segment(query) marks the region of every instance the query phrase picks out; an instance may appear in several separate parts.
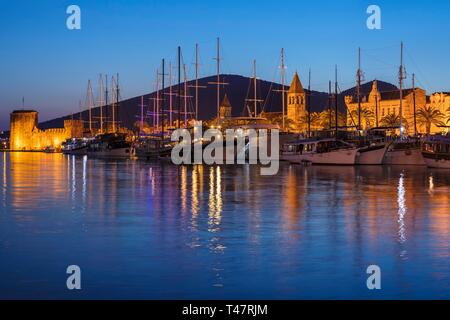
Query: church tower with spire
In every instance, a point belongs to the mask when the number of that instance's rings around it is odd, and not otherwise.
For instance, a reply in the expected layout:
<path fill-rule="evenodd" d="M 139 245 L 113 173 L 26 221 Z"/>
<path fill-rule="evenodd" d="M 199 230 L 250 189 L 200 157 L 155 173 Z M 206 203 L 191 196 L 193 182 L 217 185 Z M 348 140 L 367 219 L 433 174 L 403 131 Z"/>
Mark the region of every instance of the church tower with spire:
<path fill-rule="evenodd" d="M 227 94 L 226 93 L 220 105 L 219 110 L 219 118 L 222 119 L 230 118 L 232 114 L 232 107 L 230 102 L 227 96 Z"/>
<path fill-rule="evenodd" d="M 301 83 L 297 72 L 295 72 L 290 88 L 288 92 L 287 113 L 287 118 L 292 121 L 297 125 L 306 114 L 306 104 L 305 93 Z"/>

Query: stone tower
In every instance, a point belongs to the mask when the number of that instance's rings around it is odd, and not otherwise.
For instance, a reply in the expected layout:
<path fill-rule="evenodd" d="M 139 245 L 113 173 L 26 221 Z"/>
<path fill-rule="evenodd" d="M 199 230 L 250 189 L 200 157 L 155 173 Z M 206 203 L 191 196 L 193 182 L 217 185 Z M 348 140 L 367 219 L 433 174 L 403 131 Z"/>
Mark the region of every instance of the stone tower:
<path fill-rule="evenodd" d="M 297 72 L 296 72 L 292 81 L 290 88 L 288 92 L 287 113 L 287 117 L 297 125 L 306 114 L 306 103 L 305 94 Z"/>
<path fill-rule="evenodd" d="M 38 112 L 31 110 L 15 110 L 10 115 L 10 150 L 29 150 L 31 149 L 33 130 L 37 129 L 38 121 Z"/>
<path fill-rule="evenodd" d="M 372 84 L 372 88 L 370 93 L 369 96 L 369 101 L 367 101 L 371 103 L 372 104 L 379 103 L 381 100 L 381 96 L 378 90 L 377 85 L 377 80 L 374 80 Z"/>
<path fill-rule="evenodd" d="M 219 110 L 219 115 L 220 119 L 224 119 L 229 118 L 231 117 L 232 107 L 226 94 L 225 95 L 220 105 Z"/>
<path fill-rule="evenodd" d="M 69 120 L 64 120 L 64 127 L 69 138 L 82 138 L 83 136 L 84 129 L 84 125 L 82 120 L 78 120 L 73 119 Z"/>

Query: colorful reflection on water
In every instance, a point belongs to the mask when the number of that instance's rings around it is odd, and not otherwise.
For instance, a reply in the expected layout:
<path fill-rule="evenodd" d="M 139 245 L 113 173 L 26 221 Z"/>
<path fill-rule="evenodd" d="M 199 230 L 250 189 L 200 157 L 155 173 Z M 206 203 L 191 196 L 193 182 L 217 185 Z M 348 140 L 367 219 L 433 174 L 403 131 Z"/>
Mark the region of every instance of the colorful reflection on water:
<path fill-rule="evenodd" d="M 3 153 L 1 157 L 0 272 L 0 298 L 289 298 L 449 298 L 450 280 L 450 171 L 411 167 L 309 167 L 282 165 L 277 176 L 260 176 L 259 168 L 250 166 L 195 166 L 179 167 L 166 163 L 149 163 L 137 161 L 106 161 L 52 154 L 32 153 Z M 65 268 L 71 264 L 78 264 L 82 270 L 82 290 L 78 292 L 67 291 Z M 366 289 L 366 267 L 372 264 L 380 265 L 382 273 L 382 290 L 374 292 Z"/>

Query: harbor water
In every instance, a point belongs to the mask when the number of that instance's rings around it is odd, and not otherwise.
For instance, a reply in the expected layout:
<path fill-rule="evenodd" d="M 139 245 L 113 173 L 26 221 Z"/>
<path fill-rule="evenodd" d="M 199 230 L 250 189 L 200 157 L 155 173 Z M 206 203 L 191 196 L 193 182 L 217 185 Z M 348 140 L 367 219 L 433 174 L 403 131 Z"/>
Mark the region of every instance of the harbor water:
<path fill-rule="evenodd" d="M 11 152 L 0 154 L 0 298 L 65 299 L 341 299 L 413 299 L 450 298 L 450 170 L 434 170 L 423 167 L 374 166 L 347 167 L 290 165 L 283 162 L 276 176 L 261 176 L 259 166 L 176 166 L 166 162 L 148 162 L 133 160 L 102 160 L 56 154 Z M 381 290 L 368 290 L 366 283 L 369 276 L 366 271 L 369 265 L 378 265 L 381 271 Z M 81 270 L 81 290 L 67 290 L 68 265 L 78 265 Z"/>

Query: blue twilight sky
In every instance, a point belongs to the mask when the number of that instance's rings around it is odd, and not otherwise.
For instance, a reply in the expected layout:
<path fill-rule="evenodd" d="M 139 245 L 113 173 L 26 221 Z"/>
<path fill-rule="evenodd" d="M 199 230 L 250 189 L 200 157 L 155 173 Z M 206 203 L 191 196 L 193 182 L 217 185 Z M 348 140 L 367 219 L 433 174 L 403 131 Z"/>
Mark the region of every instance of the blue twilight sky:
<path fill-rule="evenodd" d="M 194 49 L 197 42 L 200 46 L 201 76 L 211 75 L 214 71 L 215 40 L 220 36 L 223 47 L 223 72 L 245 75 L 252 75 L 252 59 L 257 59 L 259 77 L 271 81 L 280 81 L 280 50 L 284 46 L 289 80 L 295 70 L 299 71 L 302 82 L 306 87 L 308 69 L 312 68 L 312 89 L 327 91 L 328 81 L 334 77 L 334 65 L 338 64 L 340 88 L 345 89 L 354 85 L 357 62 L 357 47 L 362 47 L 362 67 L 367 81 L 375 78 L 396 83 L 396 75 L 399 62 L 400 40 L 405 42 L 405 61 L 408 77 L 406 81 L 410 84 L 412 71 L 417 74 L 418 85 L 430 92 L 450 89 L 450 0 L 420 1 L 416 0 L 400 1 L 374 0 L 310 1 L 226 0 L 222 1 L 188 0 L 72 0 L 0 1 L 0 129 L 7 129 L 9 125 L 9 112 L 22 106 L 22 96 L 25 96 L 25 106 L 38 109 L 41 121 L 76 111 L 80 99 L 84 101 L 88 79 L 94 80 L 94 91 L 99 73 L 120 73 L 123 98 L 135 96 L 154 90 L 156 69 L 163 57 L 176 64 L 176 47 L 182 45 L 183 59 L 188 68 L 189 77 L 193 76 Z M 366 27 L 367 7 L 371 4 L 379 5 L 382 13 L 382 30 L 370 30 Z M 81 30 L 70 31 L 66 27 L 66 9 L 71 3 L 81 7 Z"/>

